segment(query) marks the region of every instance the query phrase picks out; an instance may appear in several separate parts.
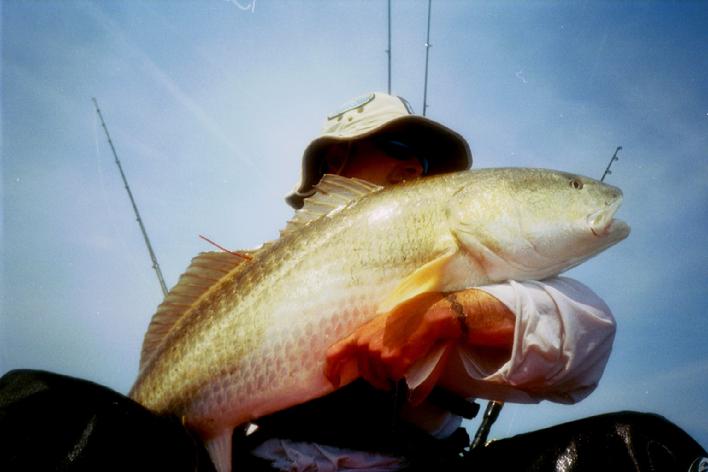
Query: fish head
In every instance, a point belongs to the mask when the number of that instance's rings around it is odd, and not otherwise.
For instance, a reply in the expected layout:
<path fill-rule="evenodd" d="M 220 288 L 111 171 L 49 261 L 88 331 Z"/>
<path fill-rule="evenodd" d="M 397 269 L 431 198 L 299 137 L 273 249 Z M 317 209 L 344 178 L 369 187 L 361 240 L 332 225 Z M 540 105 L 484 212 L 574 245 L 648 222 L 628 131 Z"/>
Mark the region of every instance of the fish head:
<path fill-rule="evenodd" d="M 452 232 L 467 255 L 483 268 L 491 281 L 541 279 L 553 276 L 577 265 L 627 237 L 630 229 L 626 222 L 613 218 L 622 201 L 622 191 L 618 188 L 590 178 L 553 170 L 508 168 L 478 171 L 480 176 L 458 189 L 449 202 L 448 217 Z"/>

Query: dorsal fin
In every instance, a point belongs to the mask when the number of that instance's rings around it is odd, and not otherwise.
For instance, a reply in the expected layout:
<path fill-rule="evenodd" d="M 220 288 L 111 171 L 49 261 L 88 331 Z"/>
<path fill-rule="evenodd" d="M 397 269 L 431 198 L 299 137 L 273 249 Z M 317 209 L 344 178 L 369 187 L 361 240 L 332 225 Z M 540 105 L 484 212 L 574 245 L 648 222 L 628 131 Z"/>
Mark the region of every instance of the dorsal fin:
<path fill-rule="evenodd" d="M 142 370 L 176 322 L 213 286 L 234 269 L 243 263 L 248 265 L 249 261 L 230 252 L 204 252 L 193 258 L 185 273 L 181 275 L 179 281 L 170 291 L 153 316 L 143 342 L 140 363 L 140 369 Z M 258 251 L 240 251 L 241 253 L 252 254 Z"/>
<path fill-rule="evenodd" d="M 367 194 L 381 190 L 384 187 L 356 178 L 349 178 L 326 173 L 315 187 L 316 192 L 304 200 L 303 208 L 298 210 L 281 233 L 282 237 L 325 215 L 331 214 L 342 209 L 354 201 Z"/>

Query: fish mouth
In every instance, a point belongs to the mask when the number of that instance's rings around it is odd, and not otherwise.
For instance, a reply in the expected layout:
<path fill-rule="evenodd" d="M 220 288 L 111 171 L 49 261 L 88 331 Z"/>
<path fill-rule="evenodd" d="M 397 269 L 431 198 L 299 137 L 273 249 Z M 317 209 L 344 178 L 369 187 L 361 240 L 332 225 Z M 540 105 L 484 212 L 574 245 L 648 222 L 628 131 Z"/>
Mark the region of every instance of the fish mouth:
<path fill-rule="evenodd" d="M 615 240 L 623 239 L 630 233 L 630 226 L 625 222 L 613 217 L 621 205 L 623 199 L 620 195 L 612 201 L 608 203 L 603 207 L 594 212 L 590 213 L 586 218 L 586 222 L 593 235 L 597 237 L 605 237 L 610 236 Z"/>

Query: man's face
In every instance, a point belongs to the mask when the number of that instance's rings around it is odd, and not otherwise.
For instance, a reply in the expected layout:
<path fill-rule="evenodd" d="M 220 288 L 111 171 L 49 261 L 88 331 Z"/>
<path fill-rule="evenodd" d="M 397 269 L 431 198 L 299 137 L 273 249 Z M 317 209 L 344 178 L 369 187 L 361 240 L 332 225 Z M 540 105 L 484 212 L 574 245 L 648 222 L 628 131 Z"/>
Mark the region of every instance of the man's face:
<path fill-rule="evenodd" d="M 387 186 L 418 178 L 424 175 L 424 169 L 420 159 L 413 153 L 411 149 L 401 145 L 397 145 L 395 141 L 383 141 L 363 140 L 351 144 L 347 150 L 347 146 L 339 146 L 331 150 L 325 158 L 329 172 L 338 174 L 345 177 L 356 177 L 378 185 Z"/>

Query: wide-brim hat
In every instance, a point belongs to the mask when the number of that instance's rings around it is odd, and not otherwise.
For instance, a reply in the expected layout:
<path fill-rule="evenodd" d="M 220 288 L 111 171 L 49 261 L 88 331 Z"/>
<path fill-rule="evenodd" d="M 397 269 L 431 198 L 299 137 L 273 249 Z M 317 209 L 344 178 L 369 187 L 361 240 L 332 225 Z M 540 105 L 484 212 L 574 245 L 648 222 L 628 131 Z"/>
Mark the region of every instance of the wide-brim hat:
<path fill-rule="evenodd" d="M 408 102 L 401 97 L 375 92 L 357 98 L 345 104 L 338 110 L 327 116 L 321 135 L 310 143 L 303 153 L 301 181 L 292 193 L 286 197 L 286 202 L 295 208 L 303 207 L 303 199 L 315 193 L 313 187 L 322 178 L 323 157 L 330 146 L 337 143 L 352 141 L 383 135 L 405 143 L 428 158 L 428 171 L 427 175 L 431 175 L 467 169 L 472 165 L 472 156 L 467 142 L 461 135 L 441 124 L 420 115 L 414 114 Z"/>

